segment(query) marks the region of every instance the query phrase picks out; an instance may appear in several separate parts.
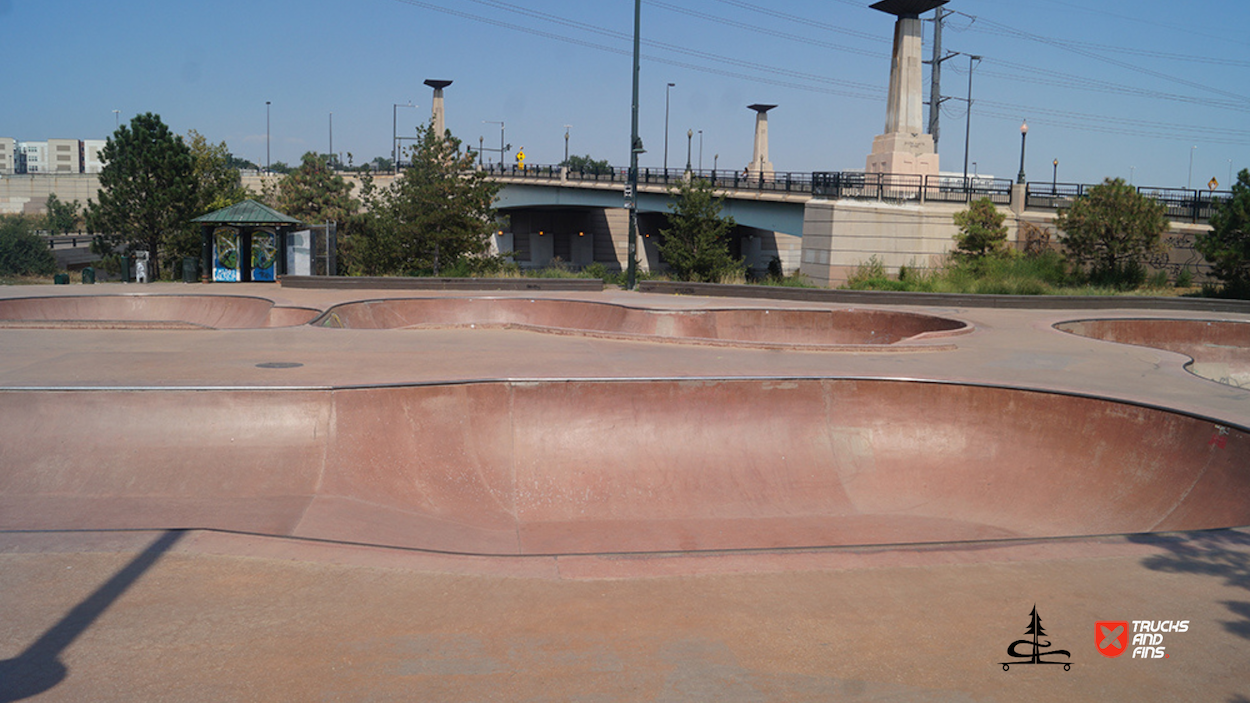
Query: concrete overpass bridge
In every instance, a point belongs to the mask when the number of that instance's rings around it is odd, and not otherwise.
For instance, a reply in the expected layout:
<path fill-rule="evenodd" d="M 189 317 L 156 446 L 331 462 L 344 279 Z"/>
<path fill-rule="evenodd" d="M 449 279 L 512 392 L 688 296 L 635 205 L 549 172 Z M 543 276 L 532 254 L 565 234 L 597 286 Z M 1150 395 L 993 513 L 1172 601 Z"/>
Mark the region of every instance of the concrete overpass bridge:
<path fill-rule="evenodd" d="M 904 266 L 925 268 L 935 265 L 951 247 L 956 230 L 952 216 L 973 201 L 987 196 L 1008 215 L 1009 237 L 1021 247 L 1035 239 L 1053 240 L 1056 213 L 1084 195 L 1090 186 L 1049 182 L 1017 184 L 1009 180 L 978 177 L 905 175 L 846 172 L 811 173 L 704 171 L 691 174 L 710 181 L 725 200 L 723 212 L 737 223 L 730 250 L 756 272 L 763 272 L 775 256 L 786 273 L 801 271 L 818 284 L 840 283 L 862 262 L 876 256 L 889 270 Z M 523 266 L 542 267 L 557 259 L 581 267 L 597 261 L 612 269 L 627 264 L 628 211 L 623 204 L 628 170 L 616 167 L 604 173 L 571 172 L 558 166 L 496 167 L 488 169 L 491 178 L 503 186 L 495 203 L 510 223 L 497 238 L 501 250 L 512 251 Z M 1230 193 L 1142 187 L 1138 191 L 1165 204 L 1173 224 L 1165 251 L 1149 263 L 1175 276 L 1183 268 L 1200 277 L 1206 268 L 1192 247 L 1195 233 L 1203 231 L 1216 203 Z M 662 265 L 656 249 L 672 199 L 669 192 L 685 175 L 685 170 L 640 169 L 638 195 L 640 264 L 647 269 Z"/>

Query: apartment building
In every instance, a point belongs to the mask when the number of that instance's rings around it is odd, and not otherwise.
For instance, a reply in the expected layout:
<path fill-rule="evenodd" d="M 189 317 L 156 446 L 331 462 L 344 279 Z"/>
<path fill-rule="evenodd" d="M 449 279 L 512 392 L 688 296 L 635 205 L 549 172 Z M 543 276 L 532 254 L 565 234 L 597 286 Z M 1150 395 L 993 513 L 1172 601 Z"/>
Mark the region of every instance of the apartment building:
<path fill-rule="evenodd" d="M 17 143 L 15 139 L 7 137 L 0 137 L 0 176 L 12 174 L 16 173 L 16 151 Z"/>
<path fill-rule="evenodd" d="M 82 163 L 81 142 L 76 139 L 49 139 L 47 150 L 48 172 L 55 174 L 70 173 L 82 173 Z"/>

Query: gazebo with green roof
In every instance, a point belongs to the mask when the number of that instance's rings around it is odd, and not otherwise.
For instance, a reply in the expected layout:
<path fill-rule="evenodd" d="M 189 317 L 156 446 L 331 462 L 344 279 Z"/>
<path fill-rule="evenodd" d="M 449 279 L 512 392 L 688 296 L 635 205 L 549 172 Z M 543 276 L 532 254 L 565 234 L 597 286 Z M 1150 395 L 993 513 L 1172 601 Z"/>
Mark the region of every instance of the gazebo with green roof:
<path fill-rule="evenodd" d="M 279 275 L 286 274 L 287 262 L 288 234 L 302 222 L 260 203 L 249 199 L 194 219 L 192 222 L 200 224 L 202 233 L 202 281 L 272 281 Z"/>

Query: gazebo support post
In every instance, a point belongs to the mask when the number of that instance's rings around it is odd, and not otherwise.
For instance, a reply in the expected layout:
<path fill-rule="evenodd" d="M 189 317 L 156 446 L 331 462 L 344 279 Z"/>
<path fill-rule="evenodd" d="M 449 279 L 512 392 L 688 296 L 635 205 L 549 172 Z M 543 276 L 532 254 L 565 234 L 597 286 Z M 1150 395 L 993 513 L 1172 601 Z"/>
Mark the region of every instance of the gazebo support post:
<path fill-rule="evenodd" d="M 213 279 L 212 260 L 212 236 L 213 226 L 206 224 L 201 226 L 202 239 L 201 248 L 201 274 L 200 279 L 202 283 L 211 283 Z"/>

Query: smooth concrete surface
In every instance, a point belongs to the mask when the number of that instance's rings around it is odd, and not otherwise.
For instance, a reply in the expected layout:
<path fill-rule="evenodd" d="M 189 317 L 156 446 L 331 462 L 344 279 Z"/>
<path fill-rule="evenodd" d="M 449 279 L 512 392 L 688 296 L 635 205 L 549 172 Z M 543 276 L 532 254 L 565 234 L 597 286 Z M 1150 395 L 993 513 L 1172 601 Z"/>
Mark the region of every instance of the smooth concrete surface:
<path fill-rule="evenodd" d="M 925 314 L 849 308 L 826 310 L 788 309 L 782 304 L 770 309 L 655 310 L 615 304 L 547 299 L 451 298 L 407 298 L 365 301 L 334 306 L 313 322 L 319 326 L 356 329 L 426 328 L 448 326 L 463 328 L 494 327 L 519 328 L 557 333 L 613 336 L 644 341 L 722 343 L 728 346 L 780 348 L 799 347 L 816 350 L 833 347 L 893 345 L 901 342 L 938 338 L 970 332 L 972 327 L 962 322 Z"/>
<path fill-rule="evenodd" d="M 4 445 L 1 518 L 32 526 L 0 532 L 0 700 L 726 700 L 1209 700 L 1250 701 L 1250 536 L 1242 527 L 1250 392 L 1191 375 L 1183 353 L 1069 335 L 1055 326 L 1091 317 L 1246 322 L 1246 314 L 1115 309 L 1074 311 L 877 305 L 871 308 L 968 322 L 972 333 L 914 343 L 915 349 L 784 350 L 546 334 L 507 328 L 329 329 L 307 325 L 253 329 L 0 328 Z M 428 292 L 294 290 L 268 285 L 110 285 L 6 288 L 3 298 L 192 294 L 263 297 L 277 307 L 319 309 L 376 299 L 429 298 Z M 802 536 L 807 510 L 916 518 L 933 542 L 744 549 L 714 541 L 749 523 L 751 539 Z M 671 311 L 728 309 L 832 311 L 844 305 L 603 292 L 543 292 L 543 299 Z M 393 517 L 395 504 L 427 508 L 423 536 L 458 534 L 530 547 L 511 557 L 384 547 L 385 537 L 414 529 Z M 1163 635 L 1167 658 L 1104 657 L 1095 647 L 1095 622 L 1188 620 L 1187 632 Z M 1007 652 L 1024 634 L 1035 606 L 1056 660 L 1072 666 L 1031 666 Z M 569 554 L 567 545 L 633 542 L 672 551 Z M 146 529 L 100 531 L 86 523 L 102 515 Z M 376 544 L 328 542 L 349 526 Z M 304 520 L 327 533 L 291 537 Z M 1077 533 L 1015 528 L 1081 525 Z M 224 527 L 173 530 L 212 518 Z M 887 519 L 871 529 L 897 529 L 909 521 Z M 410 469 L 455 465 L 460 473 Z"/>
<path fill-rule="evenodd" d="M 1187 368 L 1196 375 L 1228 385 L 1244 388 L 1250 386 L 1250 325 L 1242 321 L 1147 319 L 1095 319 L 1069 322 L 1057 325 L 1057 329 L 1083 336 L 1106 341 L 1161 349 L 1186 355 L 1192 360 Z"/>

